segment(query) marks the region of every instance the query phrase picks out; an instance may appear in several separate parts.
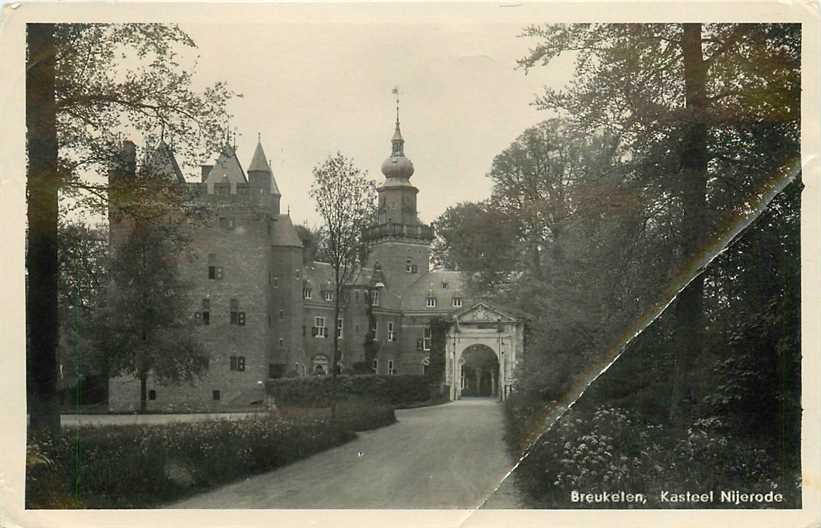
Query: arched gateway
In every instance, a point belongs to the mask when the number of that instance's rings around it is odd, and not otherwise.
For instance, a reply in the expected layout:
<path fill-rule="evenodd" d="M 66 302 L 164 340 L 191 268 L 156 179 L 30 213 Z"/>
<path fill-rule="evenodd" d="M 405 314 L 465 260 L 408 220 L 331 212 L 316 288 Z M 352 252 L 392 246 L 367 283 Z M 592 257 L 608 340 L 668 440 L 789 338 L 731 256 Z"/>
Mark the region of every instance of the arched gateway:
<path fill-rule="evenodd" d="M 515 365 L 523 357 L 524 339 L 524 319 L 486 303 L 479 303 L 453 315 L 454 322 L 447 334 L 445 354 L 446 366 L 445 374 L 446 382 L 450 387 L 450 399 L 454 400 L 466 396 L 493 396 L 503 400 L 509 395 L 514 381 Z"/>

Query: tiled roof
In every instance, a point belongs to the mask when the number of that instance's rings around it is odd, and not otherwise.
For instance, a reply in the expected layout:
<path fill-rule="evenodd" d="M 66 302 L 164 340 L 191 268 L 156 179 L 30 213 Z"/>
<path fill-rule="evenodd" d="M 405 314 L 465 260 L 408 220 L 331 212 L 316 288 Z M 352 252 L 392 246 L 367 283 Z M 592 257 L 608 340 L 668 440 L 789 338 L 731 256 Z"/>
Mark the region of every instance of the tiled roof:
<path fill-rule="evenodd" d="M 147 154 L 144 162 L 143 169 L 149 171 L 154 174 L 166 177 L 175 180 L 180 183 L 184 183 L 185 180 L 173 153 L 171 149 L 164 140 L 160 140 L 157 146 Z"/>
<path fill-rule="evenodd" d="M 247 183 L 247 178 L 237 157 L 234 149 L 230 145 L 226 145 L 213 167 L 208 174 L 206 182 L 209 186 L 218 183 Z"/>
<path fill-rule="evenodd" d="M 294 247 L 303 248 L 303 243 L 298 234 L 288 214 L 280 214 L 273 226 L 272 239 L 271 246 L 282 247 Z"/>
<path fill-rule="evenodd" d="M 258 143 L 255 150 L 253 155 L 252 160 L 248 168 L 248 172 L 255 171 L 270 172 L 270 168 L 261 143 Z"/>
<path fill-rule="evenodd" d="M 421 276 L 418 280 L 408 286 L 402 294 L 402 307 L 406 310 L 422 310 L 427 308 L 427 299 L 430 295 L 436 298 L 438 303 L 437 309 L 452 309 L 451 301 L 453 297 L 465 297 L 466 293 L 462 274 L 458 271 L 435 270 Z"/>

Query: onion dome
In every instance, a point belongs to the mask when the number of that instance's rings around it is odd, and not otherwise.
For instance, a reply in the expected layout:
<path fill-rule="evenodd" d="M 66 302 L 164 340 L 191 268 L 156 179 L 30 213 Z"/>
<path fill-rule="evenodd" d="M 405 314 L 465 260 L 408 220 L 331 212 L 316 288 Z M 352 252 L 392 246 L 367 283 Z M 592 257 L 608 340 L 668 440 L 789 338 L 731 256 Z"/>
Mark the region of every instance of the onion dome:
<path fill-rule="evenodd" d="M 414 174 L 414 168 L 412 162 L 404 155 L 404 140 L 402 136 L 400 128 L 398 100 L 397 101 L 395 131 L 391 140 L 392 146 L 392 150 L 391 155 L 382 163 L 381 170 L 387 179 L 396 179 L 407 180 Z M 393 93 L 398 95 L 396 88 Z"/>

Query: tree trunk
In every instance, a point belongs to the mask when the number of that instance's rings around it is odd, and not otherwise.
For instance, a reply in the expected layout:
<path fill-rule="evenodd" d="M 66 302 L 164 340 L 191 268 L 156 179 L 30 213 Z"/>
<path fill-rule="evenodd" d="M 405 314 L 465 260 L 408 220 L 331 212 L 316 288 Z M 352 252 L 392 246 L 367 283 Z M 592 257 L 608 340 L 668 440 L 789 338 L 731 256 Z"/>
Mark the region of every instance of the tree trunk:
<path fill-rule="evenodd" d="M 139 414 L 145 414 L 147 410 L 147 372 L 140 372 L 140 399 Z"/>
<path fill-rule="evenodd" d="M 333 347 L 330 367 L 331 369 L 331 403 L 330 412 L 332 422 L 336 419 L 337 402 L 336 391 L 338 356 L 338 340 L 337 327 L 340 310 L 341 294 L 341 288 L 339 284 L 340 281 L 338 267 L 335 276 L 336 279 L 334 291 L 335 296 L 334 301 L 334 315 L 332 324 L 333 330 Z"/>
<path fill-rule="evenodd" d="M 59 431 L 60 425 L 59 407 L 56 396 L 58 371 L 57 364 L 58 318 L 57 302 L 58 276 L 57 244 L 58 204 L 57 142 L 55 88 L 55 64 L 56 50 L 53 24 L 27 24 L 26 114 L 28 168 L 27 189 L 27 219 L 28 225 L 26 258 L 27 280 L 27 300 L 26 304 L 27 336 L 28 398 L 31 428 Z"/>
<path fill-rule="evenodd" d="M 684 139 L 681 153 L 683 218 L 682 223 L 682 255 L 686 262 L 693 264 L 700 260 L 704 237 L 707 226 L 705 221 L 707 166 L 706 82 L 706 66 L 703 55 L 700 23 L 683 24 L 683 56 L 687 114 L 688 120 L 684 129 Z M 671 422 L 679 424 L 682 420 L 682 404 L 693 396 L 693 381 L 690 375 L 691 366 L 701 352 L 703 344 L 704 319 L 703 302 L 704 278 L 700 273 L 680 294 L 675 309 L 678 330 L 674 353 L 674 372 L 671 392 L 670 411 Z"/>

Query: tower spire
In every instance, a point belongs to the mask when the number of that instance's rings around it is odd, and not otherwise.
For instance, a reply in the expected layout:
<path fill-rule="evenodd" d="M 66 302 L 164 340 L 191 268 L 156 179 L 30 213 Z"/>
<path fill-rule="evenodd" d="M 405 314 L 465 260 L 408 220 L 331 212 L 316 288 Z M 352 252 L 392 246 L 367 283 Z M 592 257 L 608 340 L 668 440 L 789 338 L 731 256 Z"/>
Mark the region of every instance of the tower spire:
<path fill-rule="evenodd" d="M 396 128 L 398 131 L 400 122 L 399 113 L 399 91 L 398 86 L 395 86 L 392 91 L 393 92 L 391 93 L 395 95 L 396 111 Z"/>
<path fill-rule="evenodd" d="M 402 136 L 400 128 L 399 107 L 399 91 L 398 87 L 394 87 L 391 93 L 395 96 L 396 110 L 396 114 L 395 131 L 391 141 L 392 143 L 392 150 L 391 157 L 404 156 L 403 148 L 404 140 Z"/>

